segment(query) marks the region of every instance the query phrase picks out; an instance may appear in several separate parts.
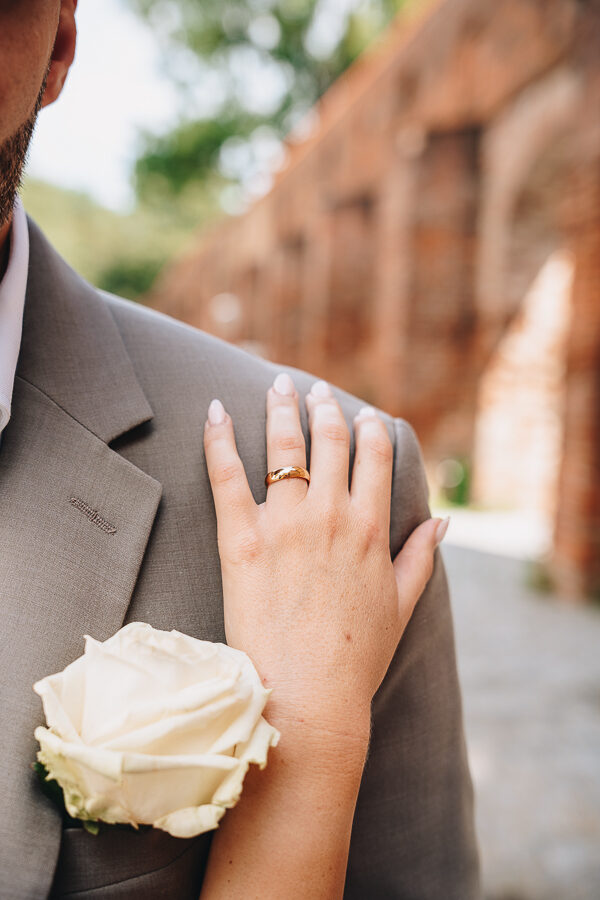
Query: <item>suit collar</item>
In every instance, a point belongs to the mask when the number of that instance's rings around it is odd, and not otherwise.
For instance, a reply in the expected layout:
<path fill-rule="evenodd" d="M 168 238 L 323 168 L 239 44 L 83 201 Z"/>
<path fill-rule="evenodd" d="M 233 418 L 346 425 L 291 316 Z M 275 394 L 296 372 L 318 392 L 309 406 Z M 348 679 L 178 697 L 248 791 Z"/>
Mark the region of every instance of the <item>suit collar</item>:
<path fill-rule="evenodd" d="M 72 270 L 49 244 L 35 223 L 29 219 L 30 256 L 21 348 L 16 374 L 43 392 L 82 425 L 106 443 L 110 442 L 132 428 L 153 418 L 153 412 L 135 374 L 132 363 L 110 310 L 97 291 Z"/>
<path fill-rule="evenodd" d="M 0 281 L 0 434 L 10 418 L 11 405 L 15 374 L 21 339 L 22 321 L 28 269 L 29 243 L 28 227 L 25 212 L 18 197 L 14 206 L 12 225 L 10 235 L 10 249 L 7 268 L 4 276 Z"/>

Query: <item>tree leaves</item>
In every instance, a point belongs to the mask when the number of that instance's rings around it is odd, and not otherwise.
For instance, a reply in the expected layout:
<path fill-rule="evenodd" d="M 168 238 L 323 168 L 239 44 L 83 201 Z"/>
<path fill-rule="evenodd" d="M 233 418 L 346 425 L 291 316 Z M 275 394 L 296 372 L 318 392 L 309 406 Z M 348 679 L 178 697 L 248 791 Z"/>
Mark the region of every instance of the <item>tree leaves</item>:
<path fill-rule="evenodd" d="M 129 0 L 130 6 L 152 26 L 161 41 L 167 62 L 166 71 L 176 72 L 174 79 L 182 88 L 181 68 L 189 72 L 187 86 L 192 96 L 208 70 L 216 74 L 224 90 L 218 108 L 206 114 L 194 114 L 192 102 L 182 111 L 181 122 L 169 134 L 161 136 L 146 135 L 135 169 L 135 182 L 139 198 L 148 202 L 157 191 L 180 197 L 190 184 L 215 183 L 215 177 L 224 178 L 224 182 L 244 182 L 220 171 L 220 151 L 228 139 L 235 137 L 248 139 L 258 126 L 268 125 L 280 139 L 284 138 L 304 114 L 395 15 L 406 0 L 200 0 Z M 252 85 L 270 77 L 277 77 L 278 71 L 284 86 L 275 107 L 261 114 L 256 112 Z M 260 65 L 261 59 L 265 68 L 253 83 L 251 67 Z M 240 66 L 248 68 L 248 79 L 233 76 Z M 183 55 L 187 64 L 180 68 L 175 61 Z M 317 52 L 324 41 L 327 53 Z M 191 56 L 199 67 L 187 65 Z"/>

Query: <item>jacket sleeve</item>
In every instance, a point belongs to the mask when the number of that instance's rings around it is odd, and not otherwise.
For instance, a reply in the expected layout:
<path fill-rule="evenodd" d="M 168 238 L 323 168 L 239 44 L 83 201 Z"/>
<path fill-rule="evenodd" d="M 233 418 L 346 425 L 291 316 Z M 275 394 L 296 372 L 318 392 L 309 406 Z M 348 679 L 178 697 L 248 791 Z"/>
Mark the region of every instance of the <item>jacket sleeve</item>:
<path fill-rule="evenodd" d="M 373 700 L 371 743 L 355 812 L 344 897 L 348 900 L 476 900 L 480 897 L 478 852 L 474 827 L 473 793 L 466 753 L 448 586 L 441 554 L 437 549 L 433 574 L 414 612 L 384 680 Z M 412 427 L 398 418 L 394 422 L 395 452 L 390 542 L 393 557 L 417 525 L 429 516 L 428 490 L 420 448 Z"/>

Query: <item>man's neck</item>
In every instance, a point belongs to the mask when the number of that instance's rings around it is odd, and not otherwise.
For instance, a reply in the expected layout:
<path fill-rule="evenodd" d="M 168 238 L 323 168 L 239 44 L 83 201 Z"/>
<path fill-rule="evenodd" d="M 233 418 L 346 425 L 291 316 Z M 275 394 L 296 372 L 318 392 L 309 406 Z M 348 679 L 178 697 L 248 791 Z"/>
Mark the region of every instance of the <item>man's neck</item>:
<path fill-rule="evenodd" d="M 0 281 L 4 276 L 8 263 L 10 244 L 10 231 L 12 220 L 12 216 L 8 223 L 0 227 Z"/>

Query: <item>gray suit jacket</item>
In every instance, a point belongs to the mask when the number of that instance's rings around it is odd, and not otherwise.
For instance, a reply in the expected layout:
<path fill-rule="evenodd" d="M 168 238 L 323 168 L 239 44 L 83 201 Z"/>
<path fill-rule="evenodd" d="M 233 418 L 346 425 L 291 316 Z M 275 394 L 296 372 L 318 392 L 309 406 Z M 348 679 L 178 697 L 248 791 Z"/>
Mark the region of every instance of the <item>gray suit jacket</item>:
<path fill-rule="evenodd" d="M 35 680 L 61 669 L 82 653 L 84 633 L 105 640 L 127 621 L 141 620 L 163 629 L 175 628 L 205 640 L 224 641 L 221 587 L 214 512 L 203 453 L 203 425 L 209 400 L 218 395 L 234 418 L 239 448 L 257 501 L 265 498 L 265 392 L 279 368 L 140 306 L 98 293 L 69 268 L 30 221 L 31 252 L 22 347 L 17 370 L 12 416 L 0 449 L 0 741 L 0 888 L 2 900 L 41 900 L 47 896 L 110 900 L 120 898 L 196 900 L 200 891 L 211 835 L 181 841 L 159 831 L 106 830 L 95 838 L 80 828 L 64 827 L 59 812 L 45 796 L 29 767 L 35 756 L 34 727 L 43 721 L 40 701 L 31 688 Z M 442 561 L 438 553 L 435 570 L 374 703 L 372 740 L 355 816 L 346 887 L 347 900 L 402 898 L 413 900 L 471 900 L 478 896 L 478 860 L 473 825 L 473 796 L 466 758 L 448 593 Z M 428 515 L 426 482 L 417 441 L 406 421 L 388 419 L 396 448 L 391 545 L 394 554 L 414 527 Z M 73 500 L 82 500 L 117 528 L 110 534 L 82 512 Z M 349 422 L 359 406 L 357 399 L 338 393 Z M 313 381 L 305 373 L 293 372 L 301 395 Z"/>

